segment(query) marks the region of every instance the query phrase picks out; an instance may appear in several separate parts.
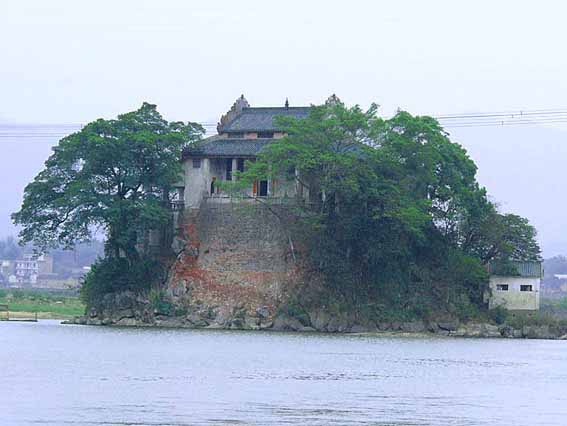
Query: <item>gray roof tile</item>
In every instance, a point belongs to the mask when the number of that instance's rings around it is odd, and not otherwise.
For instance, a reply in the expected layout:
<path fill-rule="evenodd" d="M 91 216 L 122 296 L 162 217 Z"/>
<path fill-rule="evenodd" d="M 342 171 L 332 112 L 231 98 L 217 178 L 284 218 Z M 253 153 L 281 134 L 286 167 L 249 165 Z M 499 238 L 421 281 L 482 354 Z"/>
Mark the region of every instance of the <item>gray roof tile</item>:
<path fill-rule="evenodd" d="M 183 158 L 192 157 L 250 157 L 255 156 L 268 144 L 275 139 L 266 139 L 262 138 L 252 139 L 243 139 L 221 138 L 216 135 L 198 142 L 186 148 L 183 152 Z"/>
<path fill-rule="evenodd" d="M 235 118 L 219 129 L 220 132 L 267 131 L 275 131 L 282 130 L 275 125 L 274 118 L 278 116 L 286 116 L 293 117 L 298 119 L 305 118 L 309 115 L 310 107 L 249 107 L 242 110 Z"/>

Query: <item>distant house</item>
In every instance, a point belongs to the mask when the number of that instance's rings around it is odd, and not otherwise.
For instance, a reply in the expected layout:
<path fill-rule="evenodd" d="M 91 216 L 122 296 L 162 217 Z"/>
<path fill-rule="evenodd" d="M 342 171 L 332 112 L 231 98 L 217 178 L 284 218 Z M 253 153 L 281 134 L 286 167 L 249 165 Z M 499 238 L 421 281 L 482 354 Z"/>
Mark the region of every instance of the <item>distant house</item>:
<path fill-rule="evenodd" d="M 489 266 L 490 279 L 489 283 L 490 291 L 487 296 L 490 309 L 500 306 L 504 307 L 509 310 L 517 310 L 522 311 L 539 310 L 540 304 L 540 287 L 543 274 L 542 262 L 522 261 L 515 261 L 504 264 L 492 263 Z"/>
<path fill-rule="evenodd" d="M 2 275 L 4 280 L 4 285 L 7 286 L 16 282 L 15 269 L 15 261 L 11 260 L 0 260 L 0 275 Z"/>

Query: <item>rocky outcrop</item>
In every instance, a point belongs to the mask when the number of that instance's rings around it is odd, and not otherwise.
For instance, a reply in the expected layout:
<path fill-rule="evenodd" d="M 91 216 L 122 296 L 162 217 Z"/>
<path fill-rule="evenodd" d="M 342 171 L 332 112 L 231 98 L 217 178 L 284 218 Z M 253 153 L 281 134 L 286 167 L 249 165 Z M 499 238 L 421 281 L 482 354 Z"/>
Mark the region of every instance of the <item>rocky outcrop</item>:
<path fill-rule="evenodd" d="M 532 325 L 516 329 L 508 325 L 499 326 L 487 323 L 463 323 L 449 317 L 435 321 L 374 321 L 359 317 L 352 312 L 337 312 L 324 305 L 313 307 L 323 299 L 326 290 L 322 287 L 315 292 L 317 277 L 305 272 L 296 258 L 283 225 L 285 221 L 285 207 L 276 212 L 258 205 L 237 207 L 219 204 L 215 206 L 205 206 L 198 211 L 186 211 L 175 245 L 180 251 L 162 295 L 164 300 L 150 302 L 150 297 L 127 292 L 106 295 L 97 307 L 89 309 L 88 314 L 68 322 L 75 324 L 156 327 L 201 328 L 243 330 L 264 330 L 298 332 L 349 333 L 403 333 L 413 335 L 426 333 L 445 336 L 477 338 L 496 338 L 567 339 L 567 330 L 544 325 Z M 304 276 L 308 276 L 312 294 L 303 294 L 301 301 L 311 308 L 299 308 L 303 312 L 292 314 L 284 309 L 292 296 L 297 297 Z"/>
<path fill-rule="evenodd" d="M 495 325 L 484 323 L 476 324 L 478 323 L 471 323 L 459 326 L 456 330 L 448 332 L 450 336 L 461 337 L 483 337 L 487 338 L 496 337 L 502 337 L 499 327 Z"/>
<path fill-rule="evenodd" d="M 176 315 L 169 315 L 152 307 L 148 300 L 131 292 L 106 295 L 99 309 L 90 309 L 87 315 L 64 322 L 70 324 L 151 327 L 198 328 L 244 330 L 262 330 L 288 332 L 361 333 L 392 333 L 412 335 L 425 334 L 469 338 L 515 338 L 538 339 L 558 339 L 567 340 L 567 329 L 548 325 L 528 325 L 519 329 L 506 325 L 497 325 L 486 323 L 461 323 L 457 320 L 446 320 L 435 322 L 414 321 L 408 322 L 375 322 L 357 320 L 352 314 L 332 314 L 322 308 L 316 309 L 299 318 L 280 312 L 273 316 L 267 306 L 261 306 L 251 313 L 243 304 L 237 304 L 231 307 L 223 306 L 213 307 L 206 305 L 194 305 L 189 311 Z"/>

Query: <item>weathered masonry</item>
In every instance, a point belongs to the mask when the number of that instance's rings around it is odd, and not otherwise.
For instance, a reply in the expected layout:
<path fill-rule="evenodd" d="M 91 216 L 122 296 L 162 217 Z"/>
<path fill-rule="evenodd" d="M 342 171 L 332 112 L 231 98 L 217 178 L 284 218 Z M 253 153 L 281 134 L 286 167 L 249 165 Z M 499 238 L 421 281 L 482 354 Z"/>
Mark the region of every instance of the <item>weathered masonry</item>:
<path fill-rule="evenodd" d="M 543 270 L 541 262 L 513 262 L 505 268 L 500 265 L 494 264 L 489 265 L 490 279 L 489 283 L 490 291 L 490 295 L 488 295 L 489 307 L 491 309 L 501 306 L 509 310 L 538 310 L 540 306 L 540 287 Z"/>
<path fill-rule="evenodd" d="M 283 107 L 252 108 L 242 95 L 221 119 L 217 127 L 218 133 L 191 146 L 183 152 L 184 177 L 179 187 L 179 200 L 176 205 L 175 220 L 177 237 L 173 246 L 178 255 L 170 276 L 168 287 L 171 296 L 190 310 L 205 315 L 204 321 L 211 325 L 226 327 L 235 326 L 244 321 L 253 325 L 268 322 L 299 280 L 300 269 L 296 262 L 294 245 L 288 231 L 289 211 L 295 200 L 309 198 L 309 191 L 301 185 L 294 169 L 281 178 L 257 181 L 236 193 L 224 191 L 219 183 L 235 179 L 235 171 L 244 171 L 248 161 L 253 161 L 264 147 L 286 135 L 278 126 L 276 117 L 282 116 L 303 119 L 309 114 L 309 107 L 290 107 L 287 102 Z"/>
<path fill-rule="evenodd" d="M 203 140 L 185 150 L 183 154 L 184 174 L 183 188 L 180 187 L 186 209 L 198 208 L 206 198 L 214 198 L 221 202 L 223 198 L 229 198 L 228 194 L 224 194 L 218 183 L 222 181 L 233 181 L 234 171 L 244 171 L 246 161 L 253 161 L 261 150 L 268 144 L 285 135 L 282 129 L 278 128 L 275 118 L 279 116 L 293 117 L 299 119 L 307 117 L 310 107 L 290 107 L 288 103 L 282 107 L 251 107 L 242 95 L 221 119 L 217 127 L 218 134 Z M 256 181 L 240 195 L 250 198 L 259 197 L 292 197 L 304 188 L 298 188 L 295 180 L 273 179 Z"/>

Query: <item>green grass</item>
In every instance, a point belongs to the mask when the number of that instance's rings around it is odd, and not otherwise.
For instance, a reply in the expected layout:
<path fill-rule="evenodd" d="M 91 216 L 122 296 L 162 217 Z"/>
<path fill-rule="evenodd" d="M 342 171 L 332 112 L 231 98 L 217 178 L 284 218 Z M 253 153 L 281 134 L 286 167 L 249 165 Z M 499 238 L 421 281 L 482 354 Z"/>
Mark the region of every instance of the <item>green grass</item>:
<path fill-rule="evenodd" d="M 85 307 L 78 297 L 74 296 L 51 294 L 42 292 L 21 290 L 0 290 L 0 304 L 8 305 L 10 313 L 15 313 L 15 316 L 28 316 L 26 315 L 32 316 L 37 312 L 39 318 L 64 319 L 84 314 Z"/>

